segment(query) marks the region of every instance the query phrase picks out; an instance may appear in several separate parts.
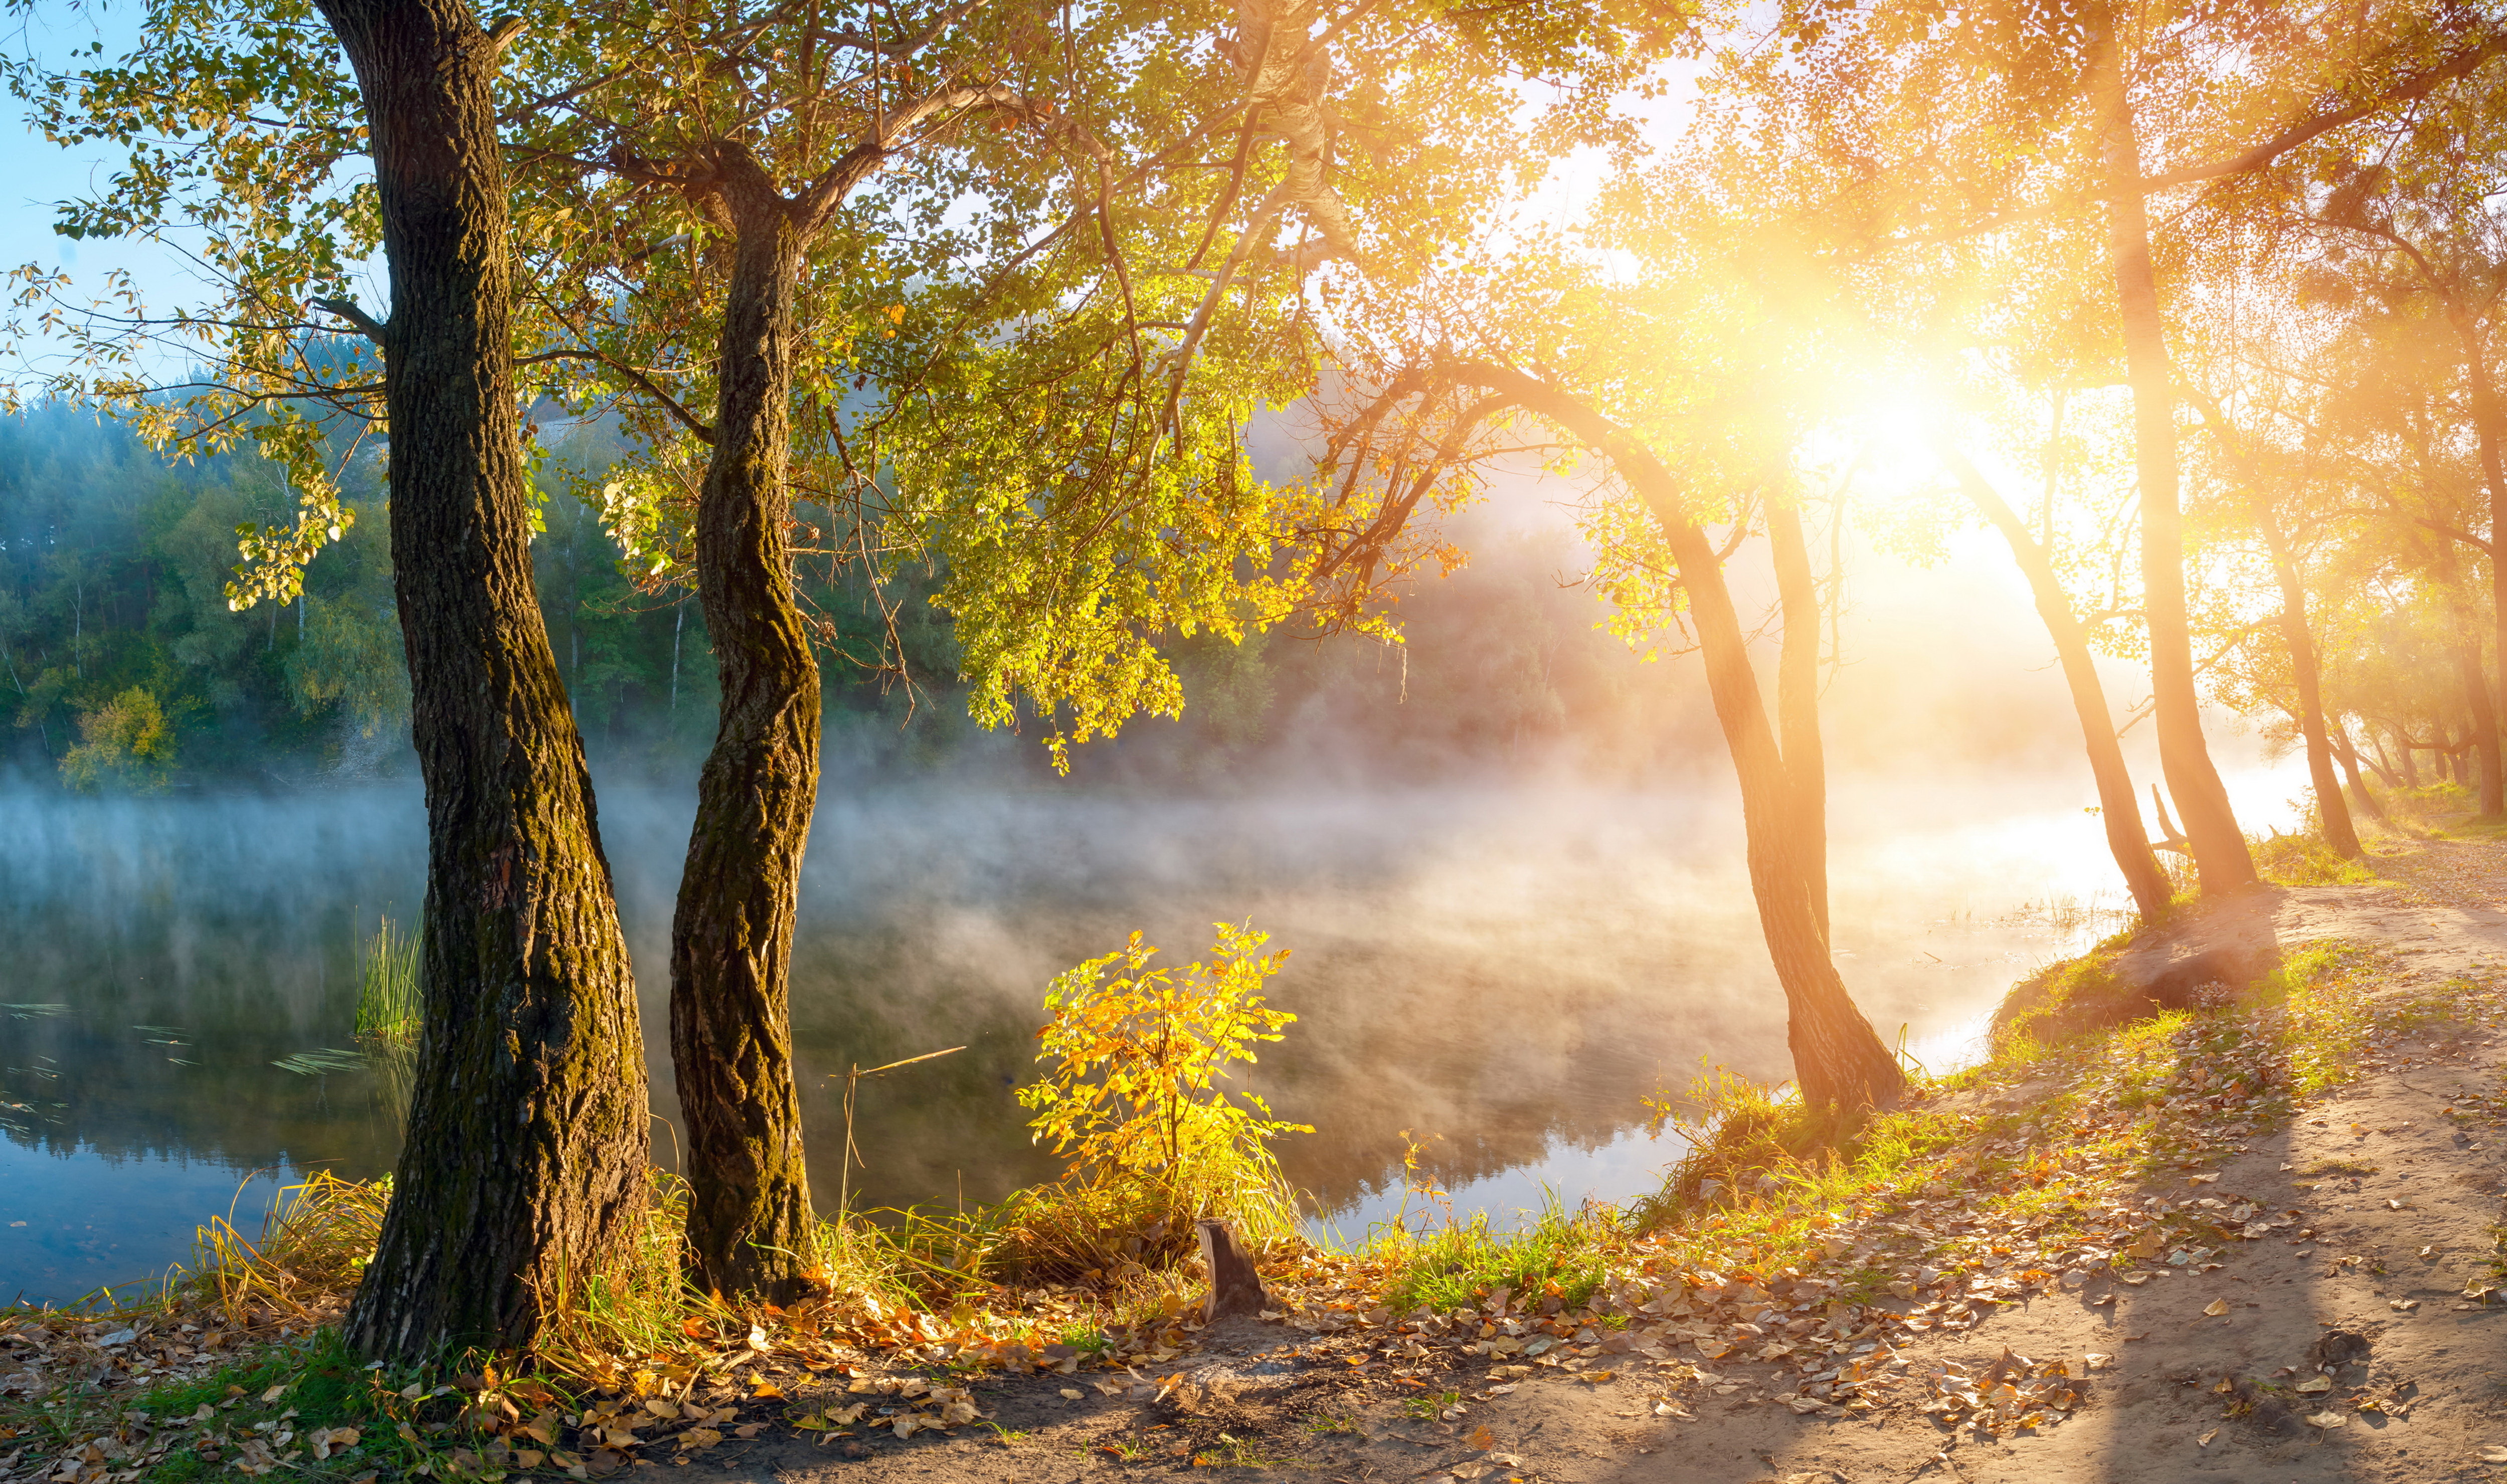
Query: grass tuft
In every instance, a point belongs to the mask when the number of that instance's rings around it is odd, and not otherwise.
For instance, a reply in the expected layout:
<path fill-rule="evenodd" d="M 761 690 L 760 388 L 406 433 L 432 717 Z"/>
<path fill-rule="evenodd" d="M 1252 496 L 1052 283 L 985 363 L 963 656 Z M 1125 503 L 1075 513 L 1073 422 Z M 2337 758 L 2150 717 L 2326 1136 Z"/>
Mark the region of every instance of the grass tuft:
<path fill-rule="evenodd" d="M 422 1002 L 418 989 L 419 937 L 399 932 L 391 919 L 384 917 L 363 956 L 355 1030 L 359 1039 L 385 1045 L 407 1046 L 415 1043 L 422 1026 Z"/>

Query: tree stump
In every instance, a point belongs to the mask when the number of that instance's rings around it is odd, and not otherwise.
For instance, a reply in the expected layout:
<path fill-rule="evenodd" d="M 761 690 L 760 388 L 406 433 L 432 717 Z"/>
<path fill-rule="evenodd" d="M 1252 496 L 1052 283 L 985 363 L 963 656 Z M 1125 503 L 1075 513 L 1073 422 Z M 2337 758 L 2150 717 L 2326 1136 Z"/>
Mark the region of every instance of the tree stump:
<path fill-rule="evenodd" d="M 1212 1218 L 1197 1222 L 1199 1244 L 1210 1285 L 1204 1313 L 1205 1323 L 1232 1317 L 1258 1317 L 1267 1306 L 1267 1295 L 1251 1261 L 1224 1223 Z"/>

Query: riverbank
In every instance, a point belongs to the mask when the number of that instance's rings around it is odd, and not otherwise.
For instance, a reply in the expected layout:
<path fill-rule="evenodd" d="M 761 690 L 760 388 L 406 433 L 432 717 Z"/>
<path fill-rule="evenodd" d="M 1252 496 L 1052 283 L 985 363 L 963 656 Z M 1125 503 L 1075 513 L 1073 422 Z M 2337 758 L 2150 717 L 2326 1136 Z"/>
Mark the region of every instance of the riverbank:
<path fill-rule="evenodd" d="M 2507 1357 L 2507 1329 L 2492 1341 L 2499 1106 L 2507 849 L 2481 841 L 2383 842 L 2377 884 L 2278 889 L 2169 926 L 2180 945 L 2266 936 L 2282 966 L 2256 984 L 2138 1024 L 2051 1046 L 2025 1037 L 1862 1132 L 1841 1160 L 1787 1156 L 1781 1116 L 1754 1125 L 1748 1090 L 1728 1089 L 1726 1137 L 1635 1213 L 1563 1213 L 1510 1242 L 1467 1229 L 1274 1264 L 1269 1320 L 1203 1333 L 1184 1315 L 1185 1282 L 1127 1295 L 1127 1312 L 1068 1291 L 931 1313 L 841 1299 L 781 1315 L 692 1314 L 646 1348 L 577 1357 L 571 1375 L 374 1378 L 327 1349 L 319 1282 L 278 1306 L 0 1322 L 1 1477 L 79 1484 L 232 1471 L 501 1477 L 684 1466 L 726 1480 L 838 1469 L 860 1478 L 1065 1480 L 1087 1472 L 1203 1466 L 1283 1477 L 1655 1478 L 1674 1452 L 1687 1478 L 2084 1478 L 2485 1477 L 2487 1367 Z"/>

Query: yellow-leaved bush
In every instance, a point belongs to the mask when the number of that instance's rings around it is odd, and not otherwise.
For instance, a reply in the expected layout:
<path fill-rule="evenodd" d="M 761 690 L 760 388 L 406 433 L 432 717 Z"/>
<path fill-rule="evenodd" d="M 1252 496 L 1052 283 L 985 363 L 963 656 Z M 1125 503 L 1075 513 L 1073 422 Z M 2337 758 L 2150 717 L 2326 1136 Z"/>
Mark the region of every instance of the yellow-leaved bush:
<path fill-rule="evenodd" d="M 1270 1146 L 1276 1137 L 1312 1128 L 1277 1119 L 1259 1095 L 1220 1088 L 1234 1064 L 1256 1062 L 1255 1043 L 1279 1041 L 1295 1015 L 1267 1004 L 1260 991 L 1289 956 L 1286 950 L 1263 954 L 1267 934 L 1220 923 L 1211 959 L 1177 971 L 1148 966 L 1157 951 L 1135 932 L 1122 950 L 1085 961 L 1056 978 L 1045 1001 L 1052 1020 L 1038 1032 L 1044 1074 L 1018 1092 L 1039 1143 L 1048 1141 L 1068 1163 L 1060 1180 L 1015 1195 L 1002 1212 L 993 1258 L 1032 1279 L 1110 1280 L 1132 1269 L 1169 1265 L 1193 1250 L 1198 1219 L 1221 1218 L 1257 1250 L 1298 1239 L 1296 1204 Z"/>

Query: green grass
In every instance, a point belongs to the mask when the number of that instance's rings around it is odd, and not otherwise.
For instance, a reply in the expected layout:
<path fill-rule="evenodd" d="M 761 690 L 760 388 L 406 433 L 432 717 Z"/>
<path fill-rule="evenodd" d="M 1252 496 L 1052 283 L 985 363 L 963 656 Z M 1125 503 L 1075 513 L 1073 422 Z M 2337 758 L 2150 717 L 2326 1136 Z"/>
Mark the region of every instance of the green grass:
<path fill-rule="evenodd" d="M 1843 1297 L 1868 1301 L 1888 1286 L 1908 1253 L 1861 1253 L 1841 1235 L 1855 1218 L 1927 1197 L 1954 1195 L 1970 1217 L 2020 1217 L 2052 1239 L 2087 1229 L 2091 1193 L 2147 1184 L 2175 1188 L 2201 1130 L 2182 1108 L 2229 1094 L 2240 1116 L 2270 1124 L 2289 1117 L 2297 1100 L 2352 1075 L 2376 1036 L 2442 1020 L 2450 1007 L 2496 1001 L 2496 987 L 2469 982 L 2403 995 L 2381 986 L 2382 957 L 2356 944 L 2309 944 L 2230 1002 L 2210 1010 L 2171 1012 L 2056 1042 L 2010 1035 L 1986 1063 L 1948 1076 L 1921 1079 L 1907 1107 L 1856 1120 L 1821 1117 L 1783 1091 L 1714 1073 L 1700 1080 L 1685 1101 L 1691 1148 L 1655 1192 L 1621 1211 L 1551 1212 L 1520 1233 L 1495 1234 L 1480 1222 L 1422 1237 L 1403 1254 L 1385 1297 L 1393 1309 L 1450 1308 L 1500 1285 L 1558 1294 L 1571 1321 L 1597 1282 L 1634 1261 L 1707 1269 L 1760 1286 L 1794 1267 L 1838 1278 Z"/>
<path fill-rule="evenodd" d="M 419 937 L 399 932 L 390 918 L 383 918 L 363 958 L 355 1026 L 357 1037 L 389 1045 L 406 1045 L 416 1042 L 422 1024 L 422 1005 L 418 986 Z"/>
<path fill-rule="evenodd" d="M 1583 1306 L 1603 1279 L 1614 1243 L 1616 1219 L 1606 1213 L 1568 1213 L 1553 1197 L 1529 1224 L 1511 1232 L 1494 1229 L 1484 1214 L 1468 1221 L 1407 1236 L 1388 1231 L 1382 1240 L 1402 1244 L 1399 1274 L 1384 1300 L 1395 1312 L 1462 1308 L 1503 1285 L 1532 1299 L 1556 1298 L 1567 1311 Z"/>
<path fill-rule="evenodd" d="M 2275 833 L 2264 839 L 2249 838 L 2249 848 L 2259 874 L 2273 884 L 2289 887 L 2368 884 L 2379 879 L 2367 862 L 2343 856 L 2318 835 L 2311 833 L 2293 835 Z"/>

